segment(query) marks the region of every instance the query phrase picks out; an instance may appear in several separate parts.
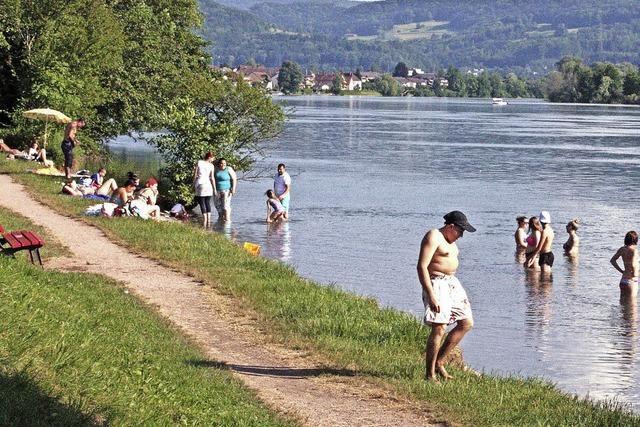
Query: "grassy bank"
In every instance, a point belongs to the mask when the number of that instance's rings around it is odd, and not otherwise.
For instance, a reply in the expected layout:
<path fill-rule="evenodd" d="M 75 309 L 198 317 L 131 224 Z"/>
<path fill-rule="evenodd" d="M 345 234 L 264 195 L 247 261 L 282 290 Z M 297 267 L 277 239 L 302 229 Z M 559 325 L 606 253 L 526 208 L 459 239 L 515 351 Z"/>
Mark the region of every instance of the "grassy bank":
<path fill-rule="evenodd" d="M 254 425 L 277 426 L 295 425 L 262 406 L 254 396 L 222 369 L 200 367 L 204 356 L 180 334 L 116 283 L 96 275 L 49 272 L 30 265 L 25 260 L 0 257 L 0 405 L 0 426 L 73 425 Z M 8 228 L 37 229 L 34 225 L 10 212 L 0 208 L 0 222 Z M 42 253 L 45 257 L 64 255 L 67 251 L 43 231 L 39 230 L 48 242 Z"/>
<path fill-rule="evenodd" d="M 290 268 L 276 262 L 252 257 L 222 237 L 188 225 L 173 223 L 153 223 L 124 218 L 120 219 L 83 218 L 104 230 L 110 237 L 135 250 L 192 275 L 236 298 L 239 305 L 256 311 L 260 323 L 277 339 L 290 345 L 310 349 L 331 360 L 335 368 L 352 370 L 375 381 L 389 384 L 399 392 L 429 403 L 439 413 L 450 420 L 470 425 L 640 425 L 638 417 L 612 404 L 598 404 L 578 399 L 561 392 L 548 383 L 538 380 L 478 376 L 454 370 L 457 380 L 441 385 L 434 385 L 423 380 L 424 369 L 423 352 L 427 330 L 412 316 L 390 309 L 381 309 L 374 301 L 357 297 L 333 288 L 321 286 L 301 278 Z M 56 194 L 59 189 L 49 178 L 14 173 L 15 178 L 25 183 L 38 199 L 58 210 L 79 217 L 87 202 Z M 0 163 L 0 168 L 6 170 L 15 166 Z"/>

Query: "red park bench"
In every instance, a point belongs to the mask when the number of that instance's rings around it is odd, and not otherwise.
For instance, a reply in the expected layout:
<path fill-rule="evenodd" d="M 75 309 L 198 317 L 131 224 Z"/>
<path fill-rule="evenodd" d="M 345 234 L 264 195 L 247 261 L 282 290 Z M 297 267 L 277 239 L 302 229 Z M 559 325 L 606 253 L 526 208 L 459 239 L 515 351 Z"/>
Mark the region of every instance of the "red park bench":
<path fill-rule="evenodd" d="M 10 256 L 15 256 L 15 253 L 25 249 L 29 251 L 30 260 L 34 265 L 36 258 L 41 267 L 43 266 L 39 250 L 44 245 L 44 241 L 36 234 L 30 231 L 24 230 L 8 232 L 0 225 L 0 252 Z"/>

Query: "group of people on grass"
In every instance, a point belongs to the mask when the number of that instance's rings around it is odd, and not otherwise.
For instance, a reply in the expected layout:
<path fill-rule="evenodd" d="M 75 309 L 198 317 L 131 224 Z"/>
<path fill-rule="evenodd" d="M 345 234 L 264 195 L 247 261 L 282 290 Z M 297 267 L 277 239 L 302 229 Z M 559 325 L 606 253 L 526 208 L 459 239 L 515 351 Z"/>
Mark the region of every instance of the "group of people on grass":
<path fill-rule="evenodd" d="M 0 151 L 6 153 L 9 159 L 19 159 L 37 162 L 47 168 L 54 167 L 54 162 L 47 158 L 47 152 L 45 148 L 40 146 L 39 140 L 35 138 L 26 151 L 11 148 L 0 138 Z"/>
<path fill-rule="evenodd" d="M 428 231 L 422 240 L 417 267 L 418 276 L 422 289 L 422 297 L 425 309 L 424 322 L 432 327 L 426 345 L 426 378 L 437 383 L 440 375 L 444 380 L 452 378 L 445 368 L 451 352 L 473 326 L 473 317 L 470 303 L 465 290 L 455 276 L 459 263 L 457 241 L 464 233 L 477 231 L 469 222 L 465 214 L 459 211 L 453 211 L 444 215 L 444 226 Z M 517 217 L 518 227 L 515 234 L 517 259 L 529 269 L 550 273 L 554 260 L 552 247 L 555 235 L 551 225 L 551 217 L 548 211 L 542 211 L 538 217 L 527 218 L 523 215 Z M 610 261 L 614 268 L 622 274 L 619 284 L 621 295 L 621 301 L 633 301 L 638 293 L 639 259 L 637 247 L 639 235 L 634 231 L 628 231 L 624 238 L 624 245 L 617 250 Z M 563 247 L 564 253 L 571 258 L 577 256 L 580 242 L 577 232 L 581 223 L 579 219 L 573 219 L 565 226 L 569 236 Z M 446 327 L 453 324 L 456 326 L 445 337 Z M 619 257 L 623 262 L 622 268 L 618 263 Z"/>
<path fill-rule="evenodd" d="M 160 208 L 157 204 L 158 194 L 158 181 L 152 176 L 146 182 L 144 187 L 140 187 L 140 179 L 135 173 L 129 172 L 126 180 L 122 186 L 118 186 L 114 178 L 105 179 L 107 170 L 103 167 L 90 177 L 82 178 L 79 184 L 75 180 L 70 178 L 63 184 L 62 193 L 74 196 L 94 199 L 109 203 L 109 207 L 113 208 L 107 216 L 120 215 L 128 215 L 137 211 L 145 218 L 160 219 Z"/>
<path fill-rule="evenodd" d="M 9 147 L 1 138 L 0 141 L 0 152 L 6 152 L 9 159 L 21 159 L 35 161 L 40 163 L 46 168 L 54 168 L 55 166 L 53 161 L 47 158 L 47 152 L 45 148 L 40 146 L 39 139 L 35 138 L 27 150 L 25 151 Z M 73 150 L 78 144 L 77 135 L 77 131 L 85 126 L 85 119 L 79 118 L 68 123 L 65 127 L 64 137 L 61 144 L 61 148 L 64 158 L 64 172 L 67 179 L 71 178 L 71 172 L 73 165 Z"/>
<path fill-rule="evenodd" d="M 211 224 L 212 201 L 218 215 L 218 221 L 227 222 L 231 220 L 231 200 L 237 189 L 237 177 L 233 168 L 228 165 L 225 158 L 215 159 L 213 153 L 209 152 L 204 155 L 203 160 L 198 160 L 193 170 L 193 184 L 196 200 L 202 215 L 203 226 L 207 229 Z M 288 216 L 290 195 L 291 179 L 287 172 L 284 164 L 278 164 L 278 172 L 274 178 L 274 190 L 269 189 L 265 194 L 267 198 L 267 211 L 266 222 L 286 220 Z"/>

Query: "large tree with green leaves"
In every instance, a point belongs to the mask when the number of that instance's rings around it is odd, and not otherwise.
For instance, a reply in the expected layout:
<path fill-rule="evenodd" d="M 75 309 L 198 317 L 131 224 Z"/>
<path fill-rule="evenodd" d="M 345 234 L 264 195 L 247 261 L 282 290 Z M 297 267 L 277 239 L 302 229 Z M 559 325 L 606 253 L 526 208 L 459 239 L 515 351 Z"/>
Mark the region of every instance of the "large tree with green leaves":
<path fill-rule="evenodd" d="M 286 94 L 297 93 L 304 78 L 304 76 L 300 67 L 295 61 L 286 61 L 282 63 L 278 76 L 278 85 L 281 91 Z"/>
<path fill-rule="evenodd" d="M 205 50 L 206 44 L 198 34 L 201 18 L 196 0 L 0 0 L 0 124 L 17 140 L 25 140 L 36 132 L 36 124 L 25 121 L 21 115 L 24 110 L 37 107 L 52 107 L 74 117 L 84 116 L 89 126 L 82 132 L 81 147 L 98 149 L 100 142 L 124 133 L 167 130 L 159 147 L 170 163 L 177 156 L 185 160 L 180 166 L 188 169 L 206 151 L 220 152 L 239 163 L 233 165 L 240 170 L 251 167 L 251 155 L 258 153 L 259 142 L 276 134 L 283 117 L 280 109 L 272 104 L 265 93 L 247 87 L 239 82 L 234 86 L 210 70 L 211 60 Z M 179 170 L 168 168 L 174 172 L 167 176 L 176 188 L 183 188 L 184 178 Z M 175 193 L 186 195 L 183 190 Z"/>

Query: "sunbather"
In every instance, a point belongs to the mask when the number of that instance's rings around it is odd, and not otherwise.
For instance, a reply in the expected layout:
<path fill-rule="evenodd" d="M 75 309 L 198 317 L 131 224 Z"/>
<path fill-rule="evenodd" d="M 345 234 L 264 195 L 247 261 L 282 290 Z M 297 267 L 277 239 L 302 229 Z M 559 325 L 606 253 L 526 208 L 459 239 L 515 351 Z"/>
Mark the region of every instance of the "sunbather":
<path fill-rule="evenodd" d="M 11 156 L 19 156 L 23 157 L 26 156 L 26 155 L 27 154 L 20 150 L 11 148 L 6 144 L 4 143 L 3 139 L 0 139 L 0 151 L 8 153 Z"/>
<path fill-rule="evenodd" d="M 68 179 L 61 189 L 62 193 L 78 197 L 83 197 L 85 194 L 77 184 L 75 180 L 71 179 Z"/>
<path fill-rule="evenodd" d="M 145 201 L 148 215 L 154 219 L 160 219 L 160 207 L 156 205 L 158 193 L 158 182 L 155 178 L 151 177 L 146 181 L 145 188 L 140 191 L 136 197 L 138 199 Z"/>
<path fill-rule="evenodd" d="M 54 167 L 54 161 L 47 159 L 47 153 L 45 148 L 40 148 L 37 140 L 34 140 L 29 149 L 27 153 L 27 158 L 30 160 L 37 161 L 41 163 L 46 167 Z"/>
<path fill-rule="evenodd" d="M 95 195 L 107 196 L 111 196 L 113 192 L 118 189 L 115 179 L 111 178 L 105 181 L 104 178 L 106 174 L 106 169 L 102 167 L 98 171 L 98 172 L 91 176 L 91 185 L 95 190 Z"/>
<path fill-rule="evenodd" d="M 119 187 L 112 196 L 112 202 L 118 205 L 118 207 L 124 207 L 129 201 L 133 199 L 133 194 L 135 190 L 136 186 L 135 181 L 129 178 L 125 183 L 123 187 Z"/>

